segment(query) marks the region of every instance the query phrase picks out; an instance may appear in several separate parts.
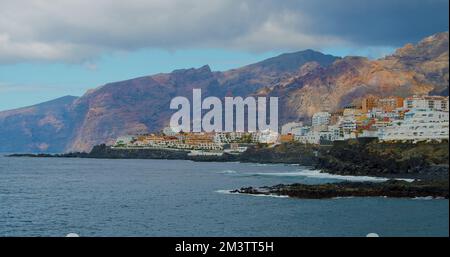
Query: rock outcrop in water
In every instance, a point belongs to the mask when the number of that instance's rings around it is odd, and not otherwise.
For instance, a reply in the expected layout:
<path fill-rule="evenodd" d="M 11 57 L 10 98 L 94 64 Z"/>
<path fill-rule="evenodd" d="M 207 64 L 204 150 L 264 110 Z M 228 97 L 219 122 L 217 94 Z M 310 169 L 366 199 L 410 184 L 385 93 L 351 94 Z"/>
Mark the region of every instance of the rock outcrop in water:
<path fill-rule="evenodd" d="M 319 199 L 341 197 L 387 197 L 408 198 L 423 197 L 444 198 L 448 199 L 449 195 L 449 187 L 448 180 L 430 181 L 418 181 L 410 182 L 395 180 L 378 183 L 370 182 L 350 182 L 332 183 L 316 185 L 295 184 L 289 185 L 279 185 L 259 188 L 247 187 L 230 191 L 232 193 L 237 193 L 259 195 L 268 195 L 287 196 L 296 198 L 311 199 Z"/>

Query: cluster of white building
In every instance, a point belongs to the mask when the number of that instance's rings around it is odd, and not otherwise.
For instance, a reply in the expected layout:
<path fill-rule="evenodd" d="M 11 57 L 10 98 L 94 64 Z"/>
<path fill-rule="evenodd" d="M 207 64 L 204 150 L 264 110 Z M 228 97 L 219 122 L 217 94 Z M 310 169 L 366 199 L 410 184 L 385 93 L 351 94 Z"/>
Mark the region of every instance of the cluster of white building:
<path fill-rule="evenodd" d="M 434 110 L 427 108 L 423 109 L 419 108 L 415 108 L 406 113 L 403 120 L 395 120 L 388 126 L 380 131 L 379 135 L 380 139 L 385 141 L 400 140 L 412 140 L 416 141 L 437 140 L 449 139 L 449 112 Z"/>
<path fill-rule="evenodd" d="M 293 134 L 296 141 L 309 144 L 318 144 L 340 140 L 365 137 L 377 138 L 382 141 L 426 141 L 433 140 L 440 141 L 449 139 L 449 101 L 448 97 L 435 96 L 414 96 L 403 99 L 400 103 L 399 107 L 389 108 L 371 106 L 368 108 L 350 108 L 344 109 L 342 113 L 337 114 L 333 114 L 326 112 L 319 112 L 314 114 L 311 121 L 311 126 L 306 126 L 301 122 L 293 122 L 285 124 L 282 128 L 282 135 Z"/>
<path fill-rule="evenodd" d="M 279 135 L 280 134 L 275 131 L 269 129 L 260 131 L 252 132 L 218 132 L 214 133 L 214 141 L 218 144 L 228 144 L 237 142 L 252 143 L 256 143 L 273 144 L 277 142 Z"/>
<path fill-rule="evenodd" d="M 377 138 L 381 141 L 426 141 L 433 140 L 440 141 L 449 139 L 449 98 L 440 96 L 412 96 L 404 99 L 399 97 L 380 98 L 364 98 L 361 108 L 351 107 L 337 113 L 321 112 L 315 113 L 312 117 L 310 125 L 306 125 L 301 122 L 292 122 L 282 125 L 281 134 L 270 129 L 253 132 L 213 132 L 207 133 L 177 132 L 169 127 L 164 129 L 164 133 L 121 137 L 116 140 L 115 147 L 121 147 L 188 149 L 195 151 L 242 152 L 246 150 L 248 145 L 261 143 L 266 144 L 276 144 L 286 142 L 296 141 L 307 144 L 326 144 L 334 141 L 358 138 Z"/>
<path fill-rule="evenodd" d="M 171 128 L 165 128 L 162 134 L 149 134 L 129 136 L 124 136 L 117 138 L 115 144 L 111 147 L 114 149 L 162 149 L 185 150 L 191 151 L 190 155 L 220 155 L 226 152 L 231 154 L 244 152 L 249 145 L 260 143 L 269 144 L 274 144 L 278 142 L 279 135 L 276 131 L 265 130 L 254 132 L 231 132 L 205 133 L 201 132 L 197 133 L 192 132 L 184 133 L 185 132 L 175 133 Z"/>

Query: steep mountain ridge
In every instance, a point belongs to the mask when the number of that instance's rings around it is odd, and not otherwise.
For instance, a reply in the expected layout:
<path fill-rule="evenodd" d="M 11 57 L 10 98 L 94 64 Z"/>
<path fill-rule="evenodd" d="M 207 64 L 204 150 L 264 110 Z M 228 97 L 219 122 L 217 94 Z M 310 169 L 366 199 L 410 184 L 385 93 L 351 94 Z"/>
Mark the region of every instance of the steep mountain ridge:
<path fill-rule="evenodd" d="M 28 107 L 8 111 L 0 112 L 0 152 L 18 152 L 23 151 L 46 152 L 59 152 L 63 149 L 67 148 L 74 132 L 75 118 L 69 110 L 72 103 L 79 98 L 72 96 L 65 96 L 50 101 Z"/>
<path fill-rule="evenodd" d="M 171 115 L 174 111 L 169 109 L 170 100 L 176 96 L 185 96 L 191 98 L 193 88 L 201 88 L 203 96 L 216 96 L 220 98 L 227 96 L 267 95 L 280 97 L 280 123 L 308 118 L 315 112 L 323 110 L 334 111 L 344 106 L 359 101 L 364 95 L 377 95 L 382 96 L 397 95 L 402 96 L 426 93 L 448 94 L 448 31 L 431 36 L 414 45 L 409 44 L 399 49 L 393 55 L 377 60 L 372 60 L 362 57 L 351 57 L 339 58 L 310 50 L 282 55 L 236 69 L 223 72 L 213 72 L 208 65 L 198 68 L 184 69 L 107 84 L 87 92 L 81 97 L 65 97 L 49 102 L 15 110 L 0 112 L 0 152 L 43 152 L 88 151 L 94 144 L 110 143 L 117 137 L 123 135 L 158 131 L 168 124 Z"/>
<path fill-rule="evenodd" d="M 407 96 L 415 94 L 433 94 L 448 95 L 449 72 L 448 63 L 448 31 L 427 38 L 415 45 L 409 44 L 398 50 L 393 55 L 377 60 L 371 60 L 361 57 L 348 57 L 338 60 L 328 67 L 322 67 L 318 66 L 308 72 L 281 82 L 262 95 L 280 96 L 281 122 L 311 117 L 313 113 L 320 111 L 335 111 L 347 105 L 359 103 L 363 97 L 368 95 L 383 96 Z"/>

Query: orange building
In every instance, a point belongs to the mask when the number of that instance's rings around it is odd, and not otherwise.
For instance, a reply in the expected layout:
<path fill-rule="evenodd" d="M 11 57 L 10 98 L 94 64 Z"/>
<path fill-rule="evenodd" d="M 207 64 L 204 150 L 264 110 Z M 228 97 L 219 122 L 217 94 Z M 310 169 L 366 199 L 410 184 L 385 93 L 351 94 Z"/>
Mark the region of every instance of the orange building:
<path fill-rule="evenodd" d="M 363 99 L 362 104 L 362 110 L 365 114 L 366 113 L 370 111 L 374 108 L 377 107 L 378 98 L 370 96 Z"/>
<path fill-rule="evenodd" d="M 293 142 L 294 140 L 294 135 L 292 134 L 289 134 L 285 135 L 280 135 L 280 142 L 283 143 Z"/>
<path fill-rule="evenodd" d="M 184 139 L 186 144 L 192 145 L 209 144 L 214 143 L 214 138 L 212 134 L 206 133 L 205 134 L 187 133 L 185 139 Z"/>

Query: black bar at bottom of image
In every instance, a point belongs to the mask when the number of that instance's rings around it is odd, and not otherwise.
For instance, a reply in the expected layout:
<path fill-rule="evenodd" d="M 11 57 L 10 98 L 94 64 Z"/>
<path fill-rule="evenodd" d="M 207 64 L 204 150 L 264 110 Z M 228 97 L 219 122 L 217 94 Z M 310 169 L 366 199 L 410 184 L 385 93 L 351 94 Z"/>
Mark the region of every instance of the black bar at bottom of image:
<path fill-rule="evenodd" d="M 409 252 L 414 253 L 422 251 L 427 252 L 431 249 L 438 251 L 447 249 L 448 238 L 352 238 L 348 237 L 340 238 L 325 237 L 321 238 L 273 237 L 144 237 L 88 237 L 68 238 L 46 237 L 6 238 L 0 238 L 0 246 L 2 250 L 13 248 L 18 252 L 22 250 L 46 253 L 58 253 L 58 249 L 62 249 L 66 252 L 82 254 L 103 253 L 109 252 L 119 254 L 143 253 L 143 256 L 154 254 L 158 256 L 286 256 L 300 256 L 305 254 L 309 251 L 333 254 L 349 254 L 353 253 L 368 254 L 366 253 L 385 255 L 387 247 L 400 250 L 404 254 Z"/>

